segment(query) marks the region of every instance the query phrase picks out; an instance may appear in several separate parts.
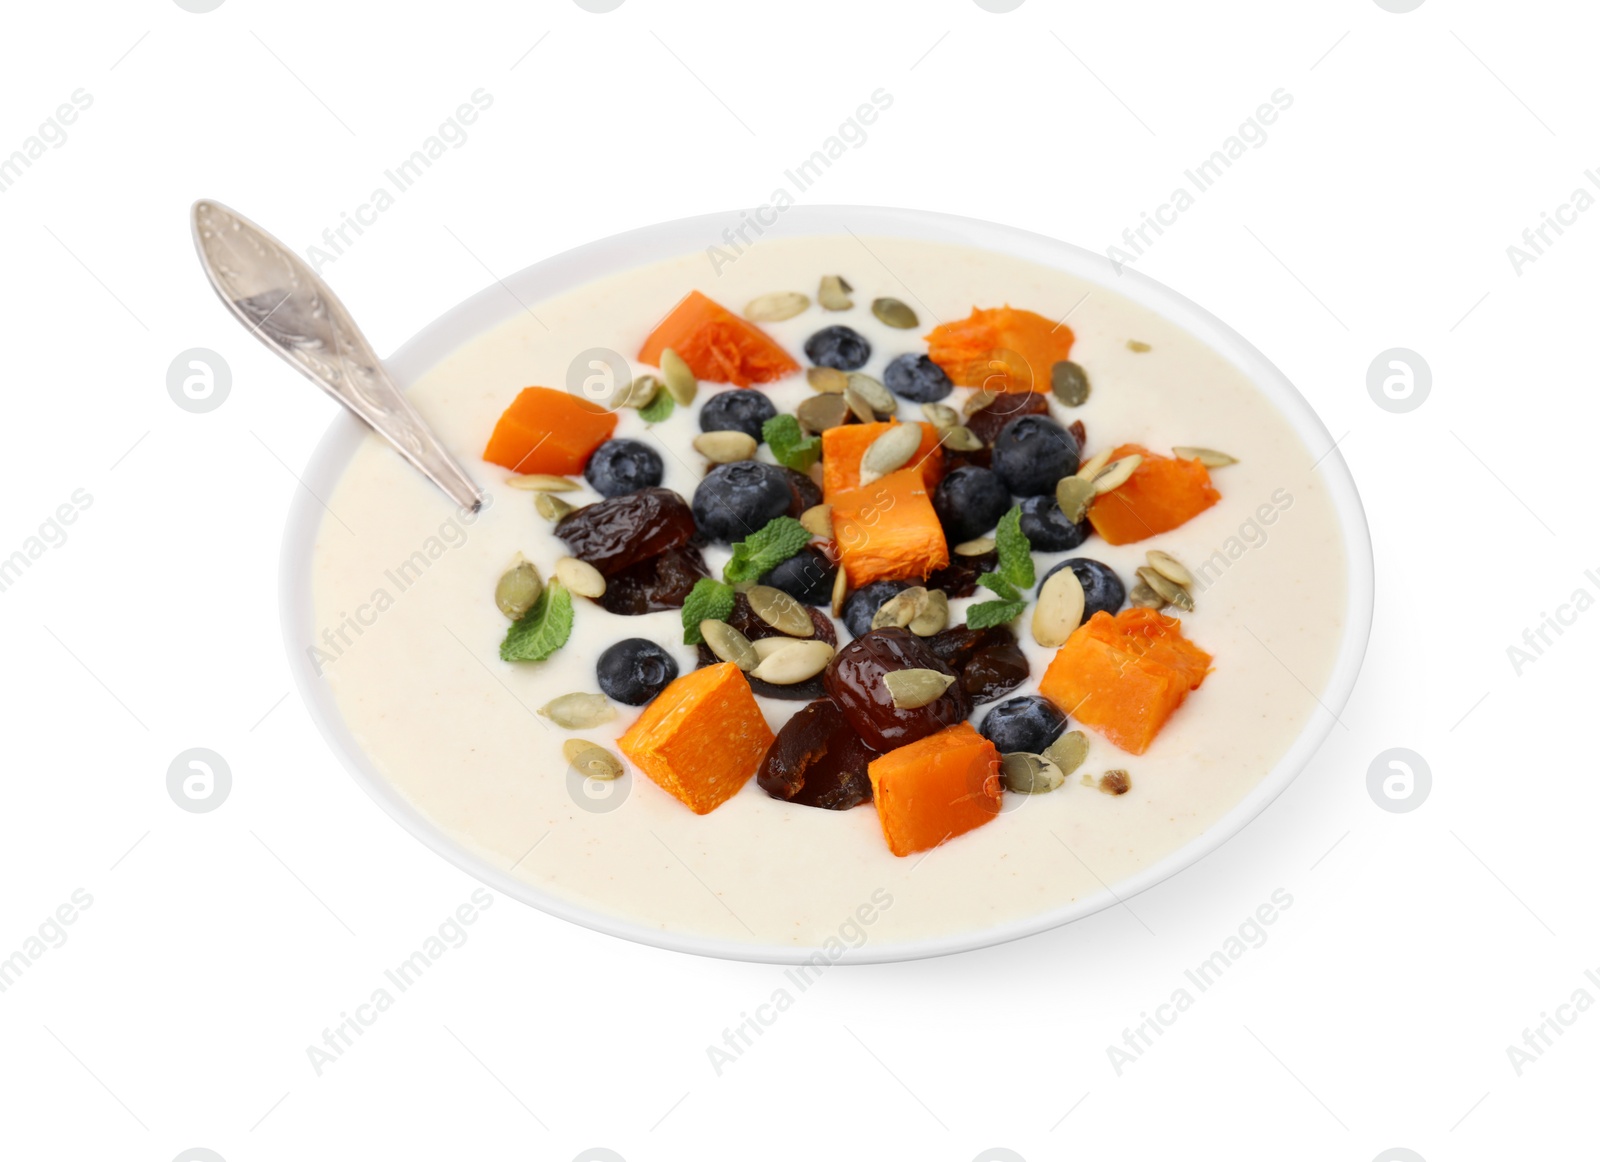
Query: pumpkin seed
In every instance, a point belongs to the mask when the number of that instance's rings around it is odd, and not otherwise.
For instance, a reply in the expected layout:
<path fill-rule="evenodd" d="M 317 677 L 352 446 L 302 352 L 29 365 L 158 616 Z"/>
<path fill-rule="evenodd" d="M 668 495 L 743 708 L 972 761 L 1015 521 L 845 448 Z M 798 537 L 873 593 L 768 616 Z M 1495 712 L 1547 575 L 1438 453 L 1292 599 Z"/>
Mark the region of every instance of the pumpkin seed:
<path fill-rule="evenodd" d="M 1111 460 L 1112 450 L 1108 447 L 1082 463 L 1075 475 L 1087 480 L 1092 480 Z"/>
<path fill-rule="evenodd" d="M 638 409 L 647 407 L 665 386 L 657 376 L 646 374 L 635 378 L 628 386 L 621 391 L 611 406 Z"/>
<path fill-rule="evenodd" d="M 1185 611 L 1193 611 L 1194 605 L 1192 597 L 1184 587 L 1174 582 L 1154 568 L 1147 566 L 1140 566 L 1135 571 L 1136 575 L 1167 604 L 1171 604 Z"/>
<path fill-rule="evenodd" d="M 1065 405 L 1073 407 L 1081 406 L 1089 396 L 1090 386 L 1086 373 L 1081 366 L 1069 360 L 1063 360 L 1052 364 L 1051 381 L 1052 390 L 1057 399 Z"/>
<path fill-rule="evenodd" d="M 853 288 L 841 275 L 826 275 L 821 278 L 818 293 L 818 301 L 823 308 L 830 311 L 842 311 L 853 308 L 853 302 L 849 296 Z"/>
<path fill-rule="evenodd" d="M 745 635 L 724 621 L 705 618 L 699 623 L 700 632 L 710 650 L 721 660 L 735 664 L 741 671 L 748 672 L 755 668 L 760 659 L 753 645 Z"/>
<path fill-rule="evenodd" d="M 1081 583 L 1072 569 L 1064 568 L 1055 572 L 1046 580 L 1039 593 L 1031 623 L 1033 637 L 1039 645 L 1052 649 L 1061 647 L 1082 622 L 1085 609 L 1085 596 Z"/>
<path fill-rule="evenodd" d="M 821 640 L 803 641 L 790 640 L 783 648 L 774 650 L 751 671 L 751 677 L 776 685 L 791 685 L 813 678 L 827 666 L 834 656 L 834 648 Z"/>
<path fill-rule="evenodd" d="M 507 485 L 515 489 L 527 491 L 566 492 L 579 490 L 582 486 L 566 477 L 538 474 L 509 476 L 506 481 Z"/>
<path fill-rule="evenodd" d="M 860 484 L 869 484 L 902 467 L 911 460 L 921 445 L 923 433 L 921 426 L 914 424 L 897 424 L 876 438 L 863 453 L 860 465 Z"/>
<path fill-rule="evenodd" d="M 918 326 L 918 317 L 911 308 L 899 300 L 888 297 L 882 297 L 874 300 L 871 306 L 872 313 L 881 322 L 888 326 L 899 329 L 912 329 Z"/>
<path fill-rule="evenodd" d="M 616 710 L 604 695 L 579 692 L 560 696 L 540 708 L 538 713 L 554 722 L 564 729 L 589 729 L 616 718 Z"/>
<path fill-rule="evenodd" d="M 698 382 L 694 374 L 685 361 L 672 348 L 664 348 L 660 357 L 660 368 L 666 389 L 678 405 L 687 406 L 695 399 L 698 389 Z"/>
<path fill-rule="evenodd" d="M 606 781 L 614 780 L 623 774 L 623 767 L 620 761 L 607 750 L 587 740 L 581 739 L 569 739 L 563 745 L 563 753 L 571 765 L 586 777 Z"/>
<path fill-rule="evenodd" d="M 897 404 L 894 396 L 881 381 L 859 372 L 850 372 L 848 376 L 848 386 L 862 398 L 875 413 L 882 416 L 893 416 L 897 410 Z"/>
<path fill-rule="evenodd" d="M 821 504 L 812 507 L 804 511 L 799 518 L 801 525 L 815 537 L 825 540 L 832 540 L 834 535 L 831 513 L 831 505 Z"/>
<path fill-rule="evenodd" d="M 1074 730 L 1065 733 L 1046 749 L 1044 756 L 1058 767 L 1065 776 L 1069 776 L 1076 771 L 1086 757 L 1089 745 L 1087 736 L 1082 731 Z"/>
<path fill-rule="evenodd" d="M 1236 458 L 1226 453 L 1207 448 L 1186 446 L 1172 448 L 1174 456 L 1186 459 L 1197 459 L 1207 468 L 1223 467 L 1238 463 Z"/>
<path fill-rule="evenodd" d="M 561 557 L 556 564 L 555 571 L 557 579 L 573 593 L 584 597 L 597 598 L 603 595 L 606 589 L 606 578 L 591 564 L 573 557 Z"/>
<path fill-rule="evenodd" d="M 960 424 L 940 430 L 940 442 L 942 446 L 961 452 L 977 451 L 983 447 L 983 441 L 968 427 Z"/>
<path fill-rule="evenodd" d="M 775 322 L 790 319 L 805 311 L 810 305 L 809 296 L 796 292 L 774 292 L 757 297 L 745 305 L 743 313 L 745 318 L 757 322 Z"/>
<path fill-rule="evenodd" d="M 754 613 L 765 623 L 792 637 L 799 638 L 809 638 L 815 635 L 815 625 L 804 606 L 791 595 L 775 587 L 756 584 L 747 591 L 746 596 Z"/>
<path fill-rule="evenodd" d="M 796 639 L 785 637 L 770 637 L 758 639 L 752 642 L 752 646 L 759 660 L 764 660 L 780 650 L 794 644 Z"/>
<path fill-rule="evenodd" d="M 809 433 L 815 435 L 844 424 L 851 414 L 851 408 L 845 395 L 824 394 L 808 397 L 797 406 L 795 414 L 802 427 Z"/>
<path fill-rule="evenodd" d="M 725 464 L 754 459 L 758 445 L 755 439 L 743 431 L 721 430 L 703 433 L 692 440 L 693 447 L 714 464 Z"/>
<path fill-rule="evenodd" d="M 985 536 L 957 544 L 952 550 L 956 555 L 970 557 L 981 556 L 995 550 L 997 544 L 995 538 L 989 536 Z"/>
<path fill-rule="evenodd" d="M 884 673 L 883 680 L 895 709 L 912 710 L 924 707 L 939 699 L 954 682 L 954 676 L 930 669 L 905 669 Z"/>
<path fill-rule="evenodd" d="M 537 602 L 543 591 L 543 583 L 536 566 L 520 557 L 520 553 L 515 563 L 500 577 L 495 589 L 495 601 L 502 613 L 513 620 L 519 619 Z"/>
<path fill-rule="evenodd" d="M 1142 462 L 1143 456 L 1136 453 L 1122 457 L 1107 464 L 1091 481 L 1097 495 L 1103 495 L 1115 490 L 1127 481 Z"/>
<path fill-rule="evenodd" d="M 942 429 L 953 427 L 958 425 L 960 421 L 959 413 L 947 405 L 940 403 L 927 403 L 920 406 L 925 418 L 937 428 Z"/>
<path fill-rule="evenodd" d="M 1066 777 L 1056 764 L 1043 756 L 1021 752 L 1013 752 L 1001 756 L 1001 776 L 1006 789 L 1021 794 L 1036 794 L 1047 793 L 1061 787 Z"/>
<path fill-rule="evenodd" d="M 876 423 L 878 417 L 867 400 L 863 397 L 852 387 L 846 387 L 842 396 L 847 405 L 850 412 L 862 423 Z"/>
<path fill-rule="evenodd" d="M 1129 339 L 1127 342 L 1127 348 L 1131 351 L 1137 353 L 1145 353 L 1152 349 L 1150 344 L 1141 340 Z"/>
<path fill-rule="evenodd" d="M 906 626 L 914 634 L 920 637 L 930 637 L 941 632 L 948 626 L 949 616 L 948 596 L 942 589 L 929 590 L 927 603 L 922 611 Z"/>
<path fill-rule="evenodd" d="M 812 367 L 807 369 L 807 380 L 812 389 L 820 393 L 829 394 L 842 394 L 848 385 L 848 374 L 833 368 L 821 367 Z"/>
<path fill-rule="evenodd" d="M 1070 476 L 1062 479 L 1057 485 L 1056 496 L 1058 505 L 1069 522 L 1076 523 L 1083 521 L 1090 503 L 1096 495 L 1094 484 L 1089 480 L 1079 476 Z"/>
<path fill-rule="evenodd" d="M 927 606 L 929 595 L 927 588 L 914 586 L 900 592 L 883 604 L 873 616 L 870 628 L 874 630 L 889 627 L 904 628 L 924 612 Z"/>
<path fill-rule="evenodd" d="M 1189 587 L 1195 584 L 1195 579 L 1188 569 L 1175 558 L 1161 550 L 1149 550 L 1146 555 L 1148 564 L 1157 572 L 1180 586 Z"/>
<path fill-rule="evenodd" d="M 986 389 L 981 389 L 970 396 L 964 404 L 962 410 L 963 415 L 969 416 L 993 403 L 999 397 L 996 392 Z"/>
<path fill-rule="evenodd" d="M 1131 605 L 1142 608 L 1161 609 L 1167 604 L 1166 600 L 1141 579 L 1135 582 L 1128 592 L 1128 599 Z"/>
<path fill-rule="evenodd" d="M 575 510 L 574 506 L 551 493 L 541 492 L 536 495 L 535 504 L 536 510 L 541 517 L 553 522 L 558 521 Z"/>
<path fill-rule="evenodd" d="M 847 571 L 842 565 L 837 568 L 835 580 L 831 597 L 831 611 L 834 617 L 842 616 L 843 608 L 849 593 Z"/>
<path fill-rule="evenodd" d="M 1113 795 L 1121 795 L 1126 793 L 1132 788 L 1129 773 L 1126 769 L 1112 769 L 1101 775 L 1099 782 L 1099 788 L 1102 792 Z"/>

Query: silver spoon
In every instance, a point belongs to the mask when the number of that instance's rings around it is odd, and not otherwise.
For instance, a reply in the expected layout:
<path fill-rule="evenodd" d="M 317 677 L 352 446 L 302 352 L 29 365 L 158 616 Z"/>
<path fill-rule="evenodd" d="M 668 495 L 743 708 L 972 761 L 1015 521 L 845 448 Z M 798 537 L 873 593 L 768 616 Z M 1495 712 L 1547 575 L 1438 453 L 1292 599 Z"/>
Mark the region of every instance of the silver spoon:
<path fill-rule="evenodd" d="M 201 262 L 212 285 L 229 309 L 251 332 L 386 439 L 464 510 L 477 511 L 485 496 L 394 383 L 340 301 L 308 265 L 269 233 L 219 203 L 202 199 L 193 205 L 192 227 Z"/>

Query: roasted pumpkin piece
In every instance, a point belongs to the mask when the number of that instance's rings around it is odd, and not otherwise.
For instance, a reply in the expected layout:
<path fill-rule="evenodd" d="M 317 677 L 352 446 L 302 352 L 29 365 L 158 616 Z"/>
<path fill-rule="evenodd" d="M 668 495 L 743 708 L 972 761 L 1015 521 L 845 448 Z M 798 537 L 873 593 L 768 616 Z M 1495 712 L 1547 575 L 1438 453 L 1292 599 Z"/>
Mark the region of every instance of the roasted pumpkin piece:
<path fill-rule="evenodd" d="M 949 564 L 949 554 L 942 527 L 931 500 L 920 468 L 904 468 L 869 484 L 834 494 L 830 499 L 835 541 L 851 589 L 882 579 L 923 579 Z"/>
<path fill-rule="evenodd" d="M 1069 358 L 1075 337 L 1068 327 L 1034 312 L 1008 307 L 974 310 L 966 320 L 938 325 L 927 336 L 930 358 L 941 367 L 955 384 L 998 392 L 1050 391 L 1053 364 Z"/>
<path fill-rule="evenodd" d="M 582 472 L 592 452 L 610 437 L 618 423 L 617 415 L 590 401 L 583 400 L 563 390 L 531 386 L 522 390 L 498 420 L 482 458 L 521 474 L 567 475 Z"/>
<path fill-rule="evenodd" d="M 1161 457 L 1138 445 L 1128 444 L 1115 448 L 1112 459 L 1138 453 L 1143 459 L 1126 483 L 1094 500 L 1087 515 L 1095 531 L 1111 545 L 1129 544 L 1176 528 L 1221 500 L 1220 493 L 1211 485 L 1209 471 L 1200 460 Z"/>
<path fill-rule="evenodd" d="M 859 486 L 861 477 L 861 460 L 868 447 L 883 434 L 898 425 L 896 420 L 887 422 L 846 424 L 826 430 L 822 435 L 823 492 L 825 500 L 831 501 L 836 494 Z M 936 487 L 943 474 L 943 460 L 938 429 L 930 423 L 922 423 L 923 434 L 921 443 L 905 467 L 920 467 L 926 487 L 931 490 Z"/>
<path fill-rule="evenodd" d="M 742 672 L 732 663 L 723 663 L 683 674 L 666 687 L 619 740 L 620 749 L 653 781 L 698 814 L 707 814 L 738 792 L 758 769 L 774 738 Z"/>
<path fill-rule="evenodd" d="M 1183 637 L 1180 620 L 1151 609 L 1136 606 L 1114 615 L 1101 610 L 1077 629 L 1057 652 L 1040 683 L 1040 693 L 1068 715 L 1130 753 L 1143 755 L 1170 717 L 1211 670 L 1212 656 Z"/>
<path fill-rule="evenodd" d="M 648 337 L 640 351 L 639 360 L 659 367 L 662 350 L 670 348 L 683 359 L 698 379 L 741 386 L 772 381 L 799 372 L 799 365 L 781 346 L 757 326 L 726 309 L 697 290 L 689 292 Z"/>
<path fill-rule="evenodd" d="M 929 849 L 994 820 L 1001 804 L 1000 754 L 969 722 L 964 721 L 876 758 L 867 767 L 883 833 L 892 854 L 902 857 Z"/>

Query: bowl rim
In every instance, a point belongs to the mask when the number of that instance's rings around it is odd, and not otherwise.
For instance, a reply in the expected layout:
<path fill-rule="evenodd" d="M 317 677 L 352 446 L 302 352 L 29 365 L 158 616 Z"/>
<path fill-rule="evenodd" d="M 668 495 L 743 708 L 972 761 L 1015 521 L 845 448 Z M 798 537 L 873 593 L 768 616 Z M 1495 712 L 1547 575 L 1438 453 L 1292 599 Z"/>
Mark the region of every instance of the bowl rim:
<path fill-rule="evenodd" d="M 1211 826 L 1176 850 L 1116 884 L 1057 908 L 986 928 L 878 946 L 870 941 L 832 956 L 818 948 L 736 941 L 688 932 L 665 931 L 558 897 L 508 874 L 448 836 L 384 777 L 344 723 L 329 685 L 318 677 L 303 647 L 315 639 L 310 560 L 324 511 L 318 498 L 330 492 L 368 431 L 359 419 L 341 410 L 316 445 L 289 508 L 280 553 L 280 621 L 294 683 L 317 730 L 358 785 L 421 843 L 479 881 L 514 899 L 592 930 L 663 949 L 725 959 L 776 964 L 897 962 L 953 954 L 1002 944 L 1061 926 L 1127 900 L 1217 851 L 1271 803 L 1310 762 L 1354 690 L 1368 643 L 1376 594 L 1370 532 L 1353 476 L 1325 425 L 1284 374 L 1243 337 L 1180 293 L 1096 252 L 1015 227 L 937 212 L 871 206 L 793 205 L 765 208 L 773 222 L 753 218 L 758 239 L 849 233 L 960 245 L 1021 257 L 1104 286 L 1175 323 L 1231 362 L 1279 409 L 1309 449 L 1328 447 L 1318 464 L 1342 533 L 1346 564 L 1345 624 L 1337 655 L 1319 699 L 1325 714 L 1314 710 L 1291 745 L 1255 787 Z M 526 304 L 635 267 L 722 244 L 724 229 L 753 221 L 749 211 L 726 211 L 671 220 L 606 237 L 543 259 L 486 287 L 437 317 L 382 362 L 403 390 L 465 341 L 522 312 Z"/>

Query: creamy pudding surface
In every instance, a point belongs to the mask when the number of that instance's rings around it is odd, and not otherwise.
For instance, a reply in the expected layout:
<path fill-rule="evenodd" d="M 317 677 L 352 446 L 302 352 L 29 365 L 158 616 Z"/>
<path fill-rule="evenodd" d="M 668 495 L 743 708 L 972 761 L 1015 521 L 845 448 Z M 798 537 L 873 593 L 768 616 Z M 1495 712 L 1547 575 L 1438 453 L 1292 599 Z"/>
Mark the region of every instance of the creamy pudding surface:
<path fill-rule="evenodd" d="M 941 244 L 848 235 L 762 241 L 716 273 L 701 251 L 603 279 L 538 303 L 464 344 L 415 382 L 409 397 L 492 499 L 482 513 L 465 517 L 379 437 L 367 434 L 327 502 L 312 558 L 316 642 L 304 642 L 357 742 L 404 798 L 459 846 L 550 896 L 657 931 L 803 949 L 837 940 L 881 946 L 981 930 L 1052 911 L 1111 887 L 1198 837 L 1262 781 L 1314 715 L 1340 645 L 1346 597 L 1342 535 L 1316 457 L 1241 370 L 1183 330 L 1099 285 L 1016 258 Z M 927 351 L 924 334 L 977 308 L 1010 305 L 1066 322 L 1093 390 L 1081 408 L 1051 400 L 1051 415 L 1087 426 L 1086 454 L 1133 442 L 1165 455 L 1176 445 L 1221 449 L 1239 460 L 1211 473 L 1222 500 L 1172 532 L 1118 547 L 1093 536 L 1071 552 L 1033 554 L 1039 577 L 1061 558 L 1086 556 L 1110 565 L 1130 588 L 1149 548 L 1166 550 L 1199 574 L 1193 613 L 1180 613 L 1183 635 L 1213 656 L 1213 670 L 1141 756 L 1126 753 L 1090 730 L 1086 762 L 1054 793 L 1005 796 L 999 817 L 932 850 L 900 859 L 889 852 L 872 805 L 834 812 L 777 801 L 752 781 L 714 812 L 699 817 L 636 769 L 606 785 L 570 773 L 561 744 L 580 735 L 610 749 L 641 711 L 626 705 L 604 726 L 569 733 L 534 711 L 563 693 L 596 692 L 595 658 L 620 639 L 644 636 L 667 647 L 687 675 L 697 664 L 676 610 L 624 618 L 577 597 L 572 639 L 545 663 L 503 663 L 497 653 L 509 623 L 493 601 L 496 582 L 519 552 L 549 578 L 566 549 L 534 509 L 534 494 L 506 486 L 508 471 L 480 459 L 497 419 L 524 386 L 565 387 L 574 357 L 595 348 L 634 358 L 649 331 L 692 288 L 733 310 L 770 291 L 812 295 L 824 274 L 840 274 L 852 285 L 855 308 L 760 324 L 804 366 L 803 341 L 825 325 L 848 324 L 872 342 L 871 376 L 898 354 Z M 663 486 L 691 499 L 707 463 L 692 447 L 700 405 L 727 386 L 703 382 L 695 404 L 652 426 L 625 408 L 614 435 L 648 441 L 665 461 Z M 1035 692 L 1052 654 L 1028 634 L 1032 604 L 1013 629 L 1031 664 L 1031 679 L 1006 697 Z M 915 331 L 887 328 L 868 309 L 878 295 L 903 299 L 921 318 Z M 749 390 L 766 392 L 783 413 L 813 394 L 803 373 Z M 1132 790 L 1115 796 L 1081 782 L 1115 767 L 1128 771 Z M 774 732 L 805 703 L 759 699 Z M 951 601 L 951 625 L 993 594 Z M 714 544 L 703 555 L 717 577 L 730 551 Z M 922 420 L 917 403 L 898 400 L 901 420 Z M 587 488 L 562 497 L 580 505 L 600 498 Z M 958 387 L 944 402 L 959 410 L 970 390 Z"/>

